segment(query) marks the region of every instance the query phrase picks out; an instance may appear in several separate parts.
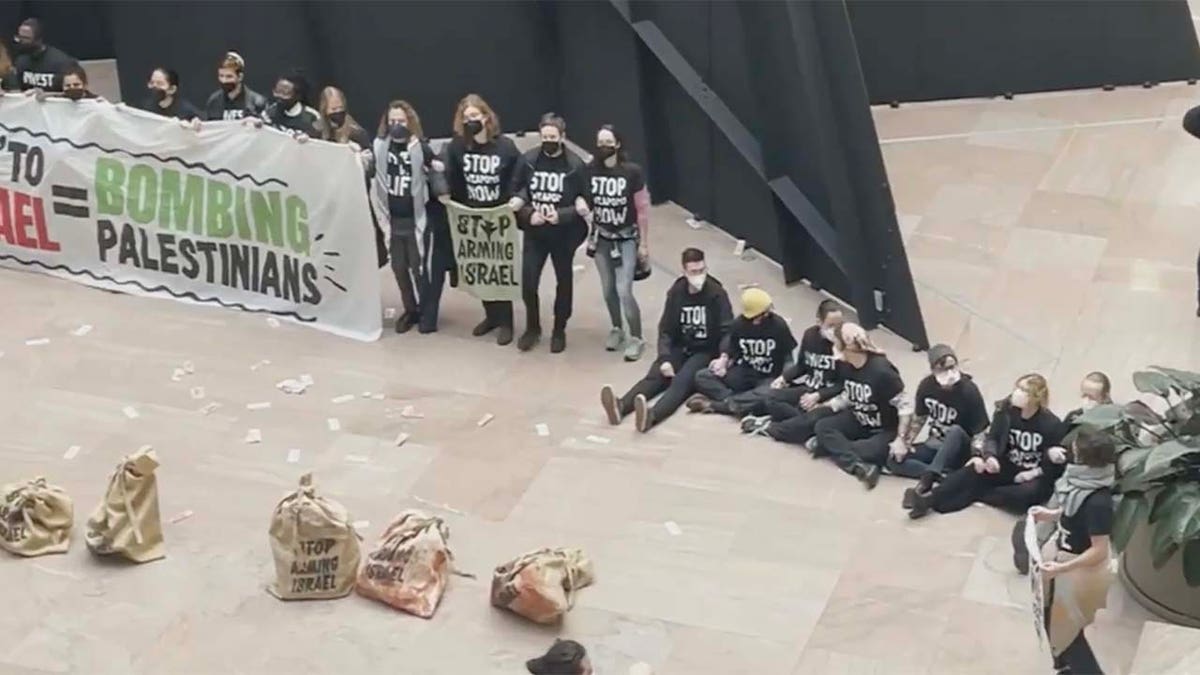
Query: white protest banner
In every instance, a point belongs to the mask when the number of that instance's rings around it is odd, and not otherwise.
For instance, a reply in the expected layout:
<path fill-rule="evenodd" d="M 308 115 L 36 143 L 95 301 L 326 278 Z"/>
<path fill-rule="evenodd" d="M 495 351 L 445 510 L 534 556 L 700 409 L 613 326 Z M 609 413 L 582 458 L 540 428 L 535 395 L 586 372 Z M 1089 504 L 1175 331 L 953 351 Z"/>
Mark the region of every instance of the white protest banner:
<path fill-rule="evenodd" d="M 234 122 L 206 122 L 199 132 L 159 116 L 102 101 L 49 98 L 42 102 L 18 94 L 0 97 L 0 266 L 39 272 L 110 290 L 265 313 L 355 339 L 373 340 L 381 336 L 380 289 L 370 217 L 359 159 L 344 146 L 317 141 L 301 144 L 274 129 L 253 129 Z"/>
<path fill-rule="evenodd" d="M 452 201 L 446 204 L 461 287 L 476 298 L 485 301 L 521 301 L 522 240 L 513 211 L 506 205 L 483 209 L 467 207 Z"/>
<path fill-rule="evenodd" d="M 1026 519 L 1024 534 L 1024 542 L 1029 556 L 1029 572 L 1031 596 L 1031 606 L 1039 647 L 1044 649 L 1046 644 L 1044 591 L 1041 570 L 1043 559 L 1037 532 L 1037 523 L 1030 514 Z"/>

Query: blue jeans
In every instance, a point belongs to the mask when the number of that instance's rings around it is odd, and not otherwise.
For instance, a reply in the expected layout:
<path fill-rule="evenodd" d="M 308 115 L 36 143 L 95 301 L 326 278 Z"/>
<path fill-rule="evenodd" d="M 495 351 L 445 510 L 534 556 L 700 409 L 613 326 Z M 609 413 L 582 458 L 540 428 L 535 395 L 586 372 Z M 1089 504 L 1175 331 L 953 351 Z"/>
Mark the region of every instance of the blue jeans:
<path fill-rule="evenodd" d="M 889 472 L 898 476 L 919 479 L 928 474 L 934 474 L 939 477 L 963 467 L 970 456 L 970 438 L 960 426 L 954 425 L 948 428 L 940 445 L 927 442 L 914 448 L 902 462 L 897 462 L 889 455 L 886 466 Z"/>
<path fill-rule="evenodd" d="M 599 237 L 596 246 L 595 261 L 600 277 L 602 291 L 612 324 L 616 328 L 622 328 L 622 308 L 629 332 L 634 338 L 642 338 L 642 328 L 640 310 L 633 293 L 633 283 L 637 264 L 638 246 L 636 239 L 613 240 Z"/>

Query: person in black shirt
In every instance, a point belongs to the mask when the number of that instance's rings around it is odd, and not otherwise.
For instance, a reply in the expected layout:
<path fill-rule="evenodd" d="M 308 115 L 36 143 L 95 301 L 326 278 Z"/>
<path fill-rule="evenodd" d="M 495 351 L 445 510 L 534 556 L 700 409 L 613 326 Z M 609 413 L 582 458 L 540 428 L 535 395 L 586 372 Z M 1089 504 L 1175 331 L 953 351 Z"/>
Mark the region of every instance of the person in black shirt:
<path fill-rule="evenodd" d="M 999 402 L 983 447 L 983 454 L 971 459 L 966 466 L 952 473 L 928 494 L 915 494 L 909 515 L 913 519 L 923 517 L 931 509 L 941 513 L 952 513 L 963 509 L 978 501 L 1015 513 L 1024 513 L 1029 507 L 1043 503 L 1050 495 L 1052 487 L 1040 479 L 1052 465 L 1065 463 L 1066 453 L 1060 446 L 1065 433 L 1065 426 L 1048 408 L 1049 393 L 1045 378 L 1038 374 L 1029 374 L 1018 379 L 1012 394 Z"/>
<path fill-rule="evenodd" d="M 424 137 L 419 116 L 408 102 L 396 99 L 390 103 L 379 125 L 373 151 L 376 164 L 373 197 L 373 203 L 381 215 L 380 220 L 390 223 L 390 236 L 392 269 L 400 289 L 404 312 L 396 321 L 396 333 L 405 333 L 415 325 L 422 334 L 436 331 L 437 317 L 447 264 L 444 248 L 448 249 L 450 235 L 443 214 L 434 210 L 441 204 L 436 200 L 449 192 L 442 172 L 443 166 Z"/>
<path fill-rule="evenodd" d="M 220 88 L 211 94 L 205 103 L 205 118 L 210 121 L 221 120 L 239 120 L 249 117 L 257 117 L 265 110 L 267 102 L 264 96 L 248 88 L 244 82 L 245 61 L 237 52 L 230 51 L 225 54 L 218 67 L 217 75 Z"/>
<path fill-rule="evenodd" d="M 645 432 L 674 413 L 694 389 L 696 375 L 705 369 L 720 352 L 721 343 L 732 320 L 732 311 L 728 295 L 719 281 L 708 275 L 703 251 L 690 247 L 682 252 L 683 276 L 677 278 L 668 291 L 659 327 L 658 355 L 645 376 L 618 400 L 611 386 L 605 385 L 601 392 L 601 401 L 610 424 L 616 425 L 627 415 L 634 411 L 637 429 Z M 650 409 L 647 401 L 660 394 L 659 398 Z"/>
<path fill-rule="evenodd" d="M 69 68 L 64 72 L 62 97 L 72 100 L 91 99 L 95 99 L 99 98 L 96 94 L 90 91 L 88 87 L 88 80 L 86 71 L 80 66 L 76 65 Z"/>
<path fill-rule="evenodd" d="M 171 69 L 163 67 L 158 67 L 153 70 L 147 84 L 149 96 L 144 106 L 145 110 L 164 116 L 186 121 L 199 119 L 202 113 L 190 103 L 179 95 L 179 77 L 177 72 Z"/>
<path fill-rule="evenodd" d="M 797 345 L 789 327 L 784 319 L 774 312 L 771 297 L 760 288 L 746 288 L 741 295 L 742 316 L 734 320 L 730 326 L 728 340 L 722 345 L 721 354 L 695 376 L 695 388 L 698 393 L 688 399 L 687 406 L 690 412 L 708 413 L 737 393 L 749 391 L 773 380 L 784 372 L 791 364 L 792 354 Z"/>
<path fill-rule="evenodd" d="M 648 226 L 650 199 L 641 167 L 627 159 L 622 137 L 613 125 L 603 125 L 597 133 L 595 155 L 588 166 L 588 184 L 587 197 L 591 227 L 587 254 L 594 259 L 600 277 L 602 290 L 612 325 L 605 347 L 609 351 L 616 351 L 624 346 L 624 360 L 635 361 L 641 357 L 644 347 L 640 309 L 633 293 L 633 285 L 638 267 L 648 265 Z M 622 326 L 622 309 L 630 333 L 627 341 Z"/>
<path fill-rule="evenodd" d="M 541 330 L 538 291 L 542 273 L 547 257 L 551 258 L 556 280 L 553 329 L 551 336 L 551 353 L 561 353 L 566 347 L 565 328 L 573 307 L 573 260 L 575 252 L 586 239 L 588 226 L 579 213 L 587 210 L 583 195 L 587 190 L 583 161 L 565 145 L 565 120 L 553 113 L 547 113 L 540 121 L 541 146 L 528 152 L 524 157 L 527 180 L 524 197 L 525 205 L 518 213 L 518 222 L 524 231 L 523 250 L 522 292 L 526 313 L 526 330 L 517 343 L 521 351 L 530 351 L 540 338 Z"/>
<path fill-rule="evenodd" d="M 61 92 L 63 76 L 68 68 L 79 65 L 75 58 L 56 48 L 45 44 L 42 25 L 37 19 L 31 18 L 21 23 L 14 39 L 14 48 L 16 55 L 14 66 L 17 83 L 21 90 L 41 89 L 47 92 Z"/>
<path fill-rule="evenodd" d="M 840 468 L 859 479 L 867 489 L 874 489 L 891 447 L 895 447 L 911 420 L 912 406 L 904 390 L 905 385 L 898 371 L 880 348 L 876 347 L 863 327 L 853 323 L 843 323 L 835 334 L 835 351 L 841 355 L 837 368 L 838 376 L 842 383 L 842 393 L 826 404 L 836 413 L 817 422 L 814 437 L 809 443 L 815 457 L 830 456 Z"/>
<path fill-rule="evenodd" d="M 1045 626 L 1057 672 L 1074 673 L 1102 673 L 1101 669 L 1086 639 L 1085 628 L 1093 622 L 1097 610 L 1104 607 L 1112 575 L 1110 568 L 1110 540 L 1114 517 L 1113 492 L 1116 450 L 1113 441 L 1101 432 L 1086 427 L 1077 434 L 1072 447 L 1073 460 L 1055 486 L 1054 501 L 1060 506 L 1050 509 L 1034 505 L 1029 512 L 1036 522 L 1058 522 L 1053 545 L 1040 567 L 1045 601 Z"/>
<path fill-rule="evenodd" d="M 911 508 L 913 492 L 928 493 L 936 481 L 963 466 L 970 457 L 972 445 L 982 446 L 989 416 L 982 395 L 970 376 L 961 372 L 957 356 L 949 345 L 937 344 L 928 350 L 931 373 L 920 382 L 915 395 L 914 417 L 902 438 L 903 444 L 895 446 L 887 464 L 888 472 L 898 476 L 918 479 L 917 487 L 905 490 L 903 508 Z M 914 448 L 915 438 L 928 422 L 928 439 Z"/>
<path fill-rule="evenodd" d="M 741 423 L 742 432 L 754 435 L 768 436 L 778 441 L 803 445 L 814 435 L 816 422 L 832 413 L 828 406 L 819 405 L 842 393 L 842 384 L 838 382 L 833 340 L 844 319 L 841 307 L 836 301 L 828 299 L 819 303 L 817 311 L 817 324 L 808 328 L 801 338 L 799 357 L 795 363 L 768 385 L 730 398 L 724 407 L 731 414 L 746 414 Z"/>
<path fill-rule="evenodd" d="M 295 75 L 286 75 L 278 77 L 272 90 L 272 99 L 261 115 L 261 122 L 295 136 L 298 141 L 303 142 L 312 137 L 321 137 L 323 129 L 319 112 L 304 104 L 302 96 L 304 87 L 302 77 Z"/>

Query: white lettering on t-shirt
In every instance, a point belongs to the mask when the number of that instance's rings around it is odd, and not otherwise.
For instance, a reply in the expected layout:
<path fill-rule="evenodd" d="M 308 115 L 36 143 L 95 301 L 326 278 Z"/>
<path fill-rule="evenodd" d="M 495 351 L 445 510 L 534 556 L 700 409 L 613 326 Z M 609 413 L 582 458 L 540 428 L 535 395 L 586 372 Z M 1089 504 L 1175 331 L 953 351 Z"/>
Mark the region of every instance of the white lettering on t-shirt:
<path fill-rule="evenodd" d="M 835 368 L 836 360 L 832 354 L 821 354 L 806 351 L 803 355 L 804 359 L 804 364 L 807 368 L 807 372 L 797 379 L 797 384 L 813 389 L 820 389 L 828 385 L 826 374 L 830 372 Z"/>
<path fill-rule="evenodd" d="M 245 110 L 241 108 L 237 108 L 235 109 L 227 109 L 223 110 L 223 120 L 239 120 L 243 118 L 245 114 Z"/>
<path fill-rule="evenodd" d="M 1009 443 L 1010 447 L 1008 456 L 1011 463 L 1025 469 L 1035 468 L 1040 463 L 1041 455 L 1040 451 L 1044 436 L 1040 432 L 1014 429 L 1009 429 Z"/>
<path fill-rule="evenodd" d="M 23 84 L 38 88 L 47 89 L 53 88 L 54 84 L 55 73 L 48 73 L 28 71 L 22 72 L 22 80 Z"/>
<path fill-rule="evenodd" d="M 691 340 L 704 340 L 708 338 L 707 323 L 707 307 L 703 305 L 682 306 L 680 316 L 681 330 L 685 338 Z"/>
<path fill-rule="evenodd" d="M 738 338 L 738 344 L 741 362 L 747 364 L 756 371 L 765 375 L 770 375 L 775 367 L 773 355 L 778 342 L 773 338 Z"/>
<path fill-rule="evenodd" d="M 408 196 L 411 182 L 409 150 L 405 149 L 399 153 L 388 151 L 388 170 L 387 193 L 393 197 L 403 197 Z"/>
<path fill-rule="evenodd" d="M 627 179 L 623 176 L 591 176 L 591 189 L 593 205 L 593 217 L 596 224 L 619 227 L 626 224 L 628 213 Z"/>
<path fill-rule="evenodd" d="M 930 434 L 940 437 L 944 435 L 946 429 L 953 424 L 954 424 L 958 416 L 958 412 L 955 408 L 951 407 L 932 397 L 926 397 L 924 401 L 925 407 L 929 411 L 930 429 Z"/>
<path fill-rule="evenodd" d="M 844 390 L 852 411 L 861 426 L 872 428 L 882 428 L 882 416 L 878 406 L 873 400 L 873 389 L 869 384 L 846 379 L 844 383 Z"/>
<path fill-rule="evenodd" d="M 499 200 L 501 195 L 501 178 L 499 174 L 501 159 L 500 155 L 467 153 L 463 157 L 463 175 L 467 189 L 468 199 L 477 202 L 494 202 Z"/>
<path fill-rule="evenodd" d="M 557 209 L 558 205 L 562 201 L 565 181 L 565 174 L 561 172 L 545 171 L 537 170 L 530 176 L 529 189 L 530 198 L 533 207 L 543 216 L 548 216 Z"/>

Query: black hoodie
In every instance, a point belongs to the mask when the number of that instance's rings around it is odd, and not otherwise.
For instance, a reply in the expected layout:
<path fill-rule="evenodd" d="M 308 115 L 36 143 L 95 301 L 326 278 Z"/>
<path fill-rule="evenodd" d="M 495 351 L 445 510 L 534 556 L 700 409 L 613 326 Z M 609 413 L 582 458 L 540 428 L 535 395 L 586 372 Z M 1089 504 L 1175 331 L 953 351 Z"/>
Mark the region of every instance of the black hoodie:
<path fill-rule="evenodd" d="M 41 89 L 48 92 L 61 92 L 63 87 L 63 75 L 68 68 L 78 65 L 75 58 L 56 48 L 48 45 L 36 54 L 18 54 L 13 61 L 14 71 L 20 90 Z"/>
<path fill-rule="evenodd" d="M 667 293 L 663 313 L 659 323 L 658 354 L 660 358 L 668 361 L 677 367 L 688 357 L 697 354 L 705 354 L 715 358 L 720 352 L 720 345 L 732 321 L 732 312 L 730 300 L 722 284 L 711 275 L 698 293 L 691 293 L 687 278 L 681 275 L 672 285 Z"/>

